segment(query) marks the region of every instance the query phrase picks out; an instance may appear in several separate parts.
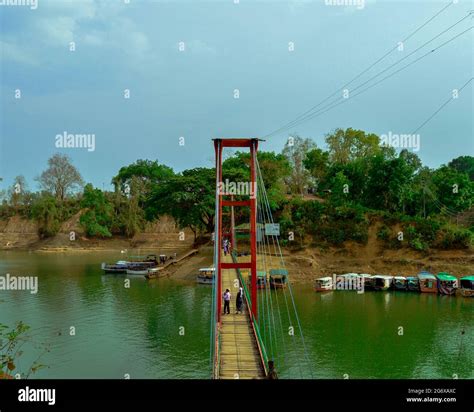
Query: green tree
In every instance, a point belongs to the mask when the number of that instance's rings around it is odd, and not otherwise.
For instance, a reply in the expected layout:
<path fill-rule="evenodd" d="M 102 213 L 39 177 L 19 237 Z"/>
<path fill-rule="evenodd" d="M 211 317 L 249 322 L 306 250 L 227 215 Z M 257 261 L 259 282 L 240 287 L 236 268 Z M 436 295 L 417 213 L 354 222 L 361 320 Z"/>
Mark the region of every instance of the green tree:
<path fill-rule="evenodd" d="M 58 206 L 59 201 L 48 193 L 42 193 L 35 201 L 32 207 L 32 216 L 38 223 L 38 229 L 40 237 L 51 237 L 57 234 L 61 225 L 59 205 Z"/>
<path fill-rule="evenodd" d="M 153 161 L 140 159 L 134 163 L 121 168 L 116 176 L 112 180 L 116 190 L 119 190 L 123 193 L 128 195 L 130 193 L 132 180 L 135 176 L 135 189 L 140 202 L 144 201 L 144 199 L 151 191 L 153 187 L 167 181 L 170 178 L 174 176 L 173 169 L 165 165 L 160 164 L 157 160 Z M 139 179 L 143 184 L 139 186 L 137 183 Z"/>
<path fill-rule="evenodd" d="M 315 182 L 317 189 L 326 178 L 328 174 L 329 168 L 329 153 L 317 147 L 307 152 L 305 159 L 303 161 L 304 167 L 309 171 Z"/>
<path fill-rule="evenodd" d="M 395 154 L 394 149 L 390 147 L 384 147 L 380 145 L 380 138 L 376 135 L 363 132 L 365 131 L 349 128 L 345 130 L 341 129 L 337 129 L 332 133 L 326 135 L 326 143 L 328 147 L 329 155 L 331 162 L 345 164 L 357 159 L 369 158 L 380 153 L 384 153 L 386 157 L 393 157 Z"/>
<path fill-rule="evenodd" d="M 456 170 L 447 166 L 442 166 L 433 172 L 431 183 L 431 187 L 435 189 L 434 191 L 436 199 L 442 209 L 448 209 L 452 212 L 460 212 L 471 208 L 474 203 L 474 182 L 470 180 L 467 174 Z"/>
<path fill-rule="evenodd" d="M 474 179 L 474 157 L 465 155 L 467 156 L 461 156 L 456 158 L 452 160 L 448 163 L 448 166 L 454 169 L 459 172 L 467 173 L 471 181 L 473 181 Z"/>
<path fill-rule="evenodd" d="M 152 219 L 165 214 L 171 215 L 176 221 L 181 228 L 188 227 L 194 232 L 195 239 L 203 228 L 209 233 L 213 232 L 215 209 L 215 169 L 203 168 L 197 168 L 186 170 L 179 174 L 172 177 L 154 188 L 147 201 L 146 213 L 148 218 Z"/>
<path fill-rule="evenodd" d="M 113 218 L 113 206 L 106 198 L 102 191 L 93 187 L 92 184 L 87 184 L 84 189 L 83 197 L 80 205 L 87 210 L 80 216 L 80 223 L 89 237 L 112 237 L 110 230 Z"/>

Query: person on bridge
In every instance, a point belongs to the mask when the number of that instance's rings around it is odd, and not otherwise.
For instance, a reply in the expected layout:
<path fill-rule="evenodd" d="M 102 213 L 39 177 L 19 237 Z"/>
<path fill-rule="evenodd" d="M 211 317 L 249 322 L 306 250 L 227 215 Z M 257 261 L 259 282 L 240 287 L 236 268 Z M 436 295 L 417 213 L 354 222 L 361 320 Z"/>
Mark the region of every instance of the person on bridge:
<path fill-rule="evenodd" d="M 268 370 L 267 379 L 271 380 L 275 380 L 278 379 L 278 376 L 276 371 L 274 367 L 274 362 L 271 360 L 269 360 L 268 363 Z"/>
<path fill-rule="evenodd" d="M 237 292 L 236 303 L 236 314 L 243 313 L 243 292 L 242 287 L 240 287 L 238 294 Z"/>
<path fill-rule="evenodd" d="M 231 294 L 229 289 L 226 289 L 225 293 L 223 294 L 224 304 L 224 314 L 230 314 L 230 306 Z"/>

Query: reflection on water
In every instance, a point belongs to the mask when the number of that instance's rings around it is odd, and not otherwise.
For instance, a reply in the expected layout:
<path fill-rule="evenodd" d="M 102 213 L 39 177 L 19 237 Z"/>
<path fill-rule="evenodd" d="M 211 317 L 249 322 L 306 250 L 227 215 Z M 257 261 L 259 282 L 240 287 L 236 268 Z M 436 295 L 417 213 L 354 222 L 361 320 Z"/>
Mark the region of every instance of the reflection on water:
<path fill-rule="evenodd" d="M 211 288 L 193 282 L 163 279 L 148 282 L 140 277 L 128 278 L 123 275 L 103 275 L 100 269 L 100 262 L 120 259 L 116 254 L 52 254 L 1 252 L 0 257 L 0 274 L 39 276 L 39 290 L 37 296 L 25 291 L 11 292 L 0 291 L 0 323 L 11 325 L 20 319 L 31 326 L 35 345 L 26 349 L 19 364 L 25 371 L 41 350 L 40 344 L 47 344 L 51 349 L 40 360 L 49 367 L 38 372 L 34 378 L 123 378 L 127 373 L 132 378 L 206 378 L 210 377 L 209 354 L 209 329 Z M 314 293 L 311 285 L 296 285 L 294 292 L 313 374 L 316 378 L 342 378 L 346 373 L 351 378 L 450 378 L 455 374 L 460 378 L 473 378 L 474 341 L 473 310 L 474 299 L 445 297 L 436 295 L 396 292 L 368 292 L 363 294 L 347 291 Z M 280 360 L 280 377 L 309 376 L 300 343 L 281 331 L 272 344 L 273 357 Z M 284 292 L 271 292 L 282 313 L 286 313 Z M 283 315 L 281 327 L 286 330 L 290 323 Z M 75 337 L 68 334 L 72 325 L 75 329 Z M 130 279 L 130 288 L 125 288 L 125 279 Z"/>

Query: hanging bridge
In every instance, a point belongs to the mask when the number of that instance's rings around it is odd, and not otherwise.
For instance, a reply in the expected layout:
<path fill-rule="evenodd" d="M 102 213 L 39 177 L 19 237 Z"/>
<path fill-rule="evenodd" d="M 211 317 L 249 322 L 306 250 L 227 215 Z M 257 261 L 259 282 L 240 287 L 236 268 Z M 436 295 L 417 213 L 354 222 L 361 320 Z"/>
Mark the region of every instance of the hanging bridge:
<path fill-rule="evenodd" d="M 289 273 L 285 266 L 279 240 L 278 226 L 274 224 L 270 205 L 257 155 L 260 140 L 255 138 L 214 139 L 216 159 L 216 181 L 214 257 L 215 276 L 212 295 L 210 363 L 213 379 L 275 379 L 284 370 L 284 377 L 312 377 L 312 371 L 301 326 L 292 292 Z M 223 168 L 223 152 L 225 148 L 247 148 L 250 153 L 248 186 L 240 182 L 234 186 L 248 191 L 229 191 L 223 186 L 224 179 L 230 180 Z M 248 220 L 248 241 L 237 241 L 235 225 L 236 217 Z M 230 314 L 223 314 L 223 294 L 228 289 L 231 294 Z M 236 296 L 240 289 L 243 293 L 243 313 L 236 313 Z"/>

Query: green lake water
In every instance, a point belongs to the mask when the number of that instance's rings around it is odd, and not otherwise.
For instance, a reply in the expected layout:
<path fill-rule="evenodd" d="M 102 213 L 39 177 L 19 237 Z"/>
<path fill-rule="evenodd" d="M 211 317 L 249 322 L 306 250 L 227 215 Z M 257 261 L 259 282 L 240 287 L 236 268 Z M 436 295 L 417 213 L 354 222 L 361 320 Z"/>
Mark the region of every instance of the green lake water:
<path fill-rule="evenodd" d="M 121 275 L 104 275 L 99 267 L 101 262 L 121 259 L 116 253 L 55 254 L 16 252 L 0 252 L 0 275 L 39 276 L 39 291 L 34 295 L 27 291 L 0 291 L 0 323 L 12 326 L 19 320 L 31 326 L 30 338 L 17 365 L 23 373 L 41 353 L 40 362 L 48 366 L 31 377 L 37 378 L 124 378 L 126 374 L 132 378 L 210 378 L 209 360 L 211 287 L 184 280 L 161 279 L 148 282 L 144 278 Z M 474 378 L 474 299 L 402 292 L 367 292 L 363 294 L 347 291 L 337 291 L 320 294 L 313 291 L 311 284 L 293 285 L 293 293 L 304 335 L 304 346 L 299 334 L 298 322 L 292 314 L 289 290 L 271 293 L 273 308 L 279 307 L 280 319 L 275 320 L 276 329 L 264 331 L 268 351 L 278 363 L 280 376 L 289 378 L 308 377 L 325 378 Z M 130 280 L 130 288 L 124 288 L 126 278 Z M 75 336 L 70 335 L 70 327 L 75 327 Z M 294 326 L 295 336 L 287 333 Z"/>

